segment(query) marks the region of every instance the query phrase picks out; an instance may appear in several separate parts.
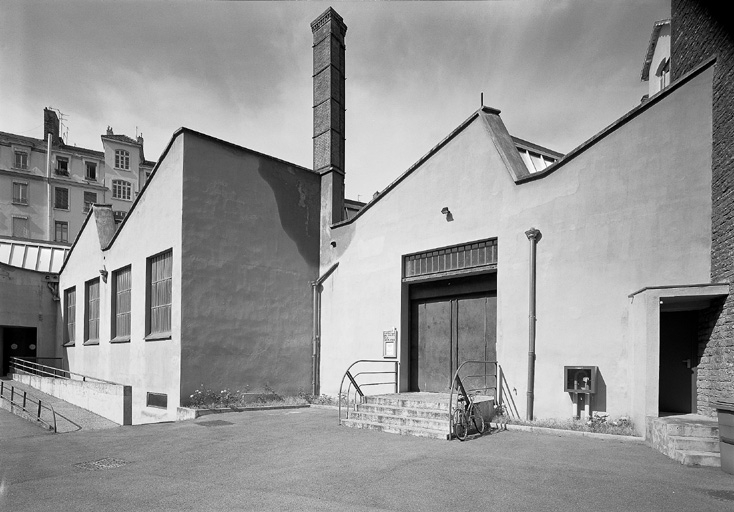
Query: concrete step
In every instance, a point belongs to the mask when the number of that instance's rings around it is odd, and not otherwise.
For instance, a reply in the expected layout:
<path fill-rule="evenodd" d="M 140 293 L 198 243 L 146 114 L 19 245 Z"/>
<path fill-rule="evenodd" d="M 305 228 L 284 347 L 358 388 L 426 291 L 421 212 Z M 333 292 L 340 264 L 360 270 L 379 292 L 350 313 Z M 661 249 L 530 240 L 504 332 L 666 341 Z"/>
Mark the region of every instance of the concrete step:
<path fill-rule="evenodd" d="M 362 412 L 371 413 L 376 413 L 395 416 L 406 416 L 430 419 L 448 419 L 448 409 L 417 408 L 401 407 L 399 406 L 365 403 L 359 405 L 358 410 Z"/>
<path fill-rule="evenodd" d="M 362 412 L 361 409 L 355 412 L 351 412 L 349 416 L 349 420 L 360 421 L 366 423 L 377 423 L 385 425 L 404 427 L 414 427 L 435 430 L 442 430 L 448 433 L 448 415 L 444 412 L 444 417 L 439 419 L 434 419 L 422 417 L 416 417 L 404 415 L 394 415 L 384 414 L 377 412 Z"/>
<path fill-rule="evenodd" d="M 676 451 L 673 458 L 685 465 L 690 466 L 720 467 L 721 464 L 720 459 L 720 454 L 711 452 L 690 450 L 681 450 Z"/>
<path fill-rule="evenodd" d="M 714 438 L 718 439 L 719 432 L 718 425 L 715 419 L 712 421 L 691 422 L 685 421 L 668 423 L 665 428 L 668 436 L 672 436 L 710 438 Z"/>
<path fill-rule="evenodd" d="M 444 430 L 431 429 L 412 426 L 402 426 L 348 419 L 342 420 L 342 425 L 354 428 L 358 428 L 378 431 L 403 435 L 407 435 L 446 440 L 448 433 L 448 427 Z"/>
<path fill-rule="evenodd" d="M 675 451 L 691 451 L 702 452 L 719 453 L 719 439 L 710 437 L 677 436 L 668 436 L 668 443 Z"/>
<path fill-rule="evenodd" d="M 448 397 L 444 399 L 440 398 L 431 398 L 427 399 L 415 397 L 411 397 L 408 395 L 401 397 L 399 395 L 387 396 L 380 395 L 376 396 L 369 396 L 365 397 L 364 403 L 367 404 L 414 409 L 425 409 L 440 410 L 448 412 L 449 408 L 449 402 Z"/>

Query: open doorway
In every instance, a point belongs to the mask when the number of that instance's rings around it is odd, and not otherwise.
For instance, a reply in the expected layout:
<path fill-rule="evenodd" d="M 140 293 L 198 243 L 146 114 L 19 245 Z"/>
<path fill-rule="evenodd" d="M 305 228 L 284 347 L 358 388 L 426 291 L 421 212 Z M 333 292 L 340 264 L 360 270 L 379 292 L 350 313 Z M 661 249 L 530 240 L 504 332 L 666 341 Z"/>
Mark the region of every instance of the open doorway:
<path fill-rule="evenodd" d="M 0 372 L 2 376 L 8 375 L 9 370 L 10 357 L 36 357 L 37 353 L 37 329 L 33 327 L 0 326 L 0 348 L 2 364 Z"/>
<path fill-rule="evenodd" d="M 659 410 L 661 415 L 668 413 L 686 414 L 697 412 L 697 391 L 696 384 L 698 361 L 698 311 L 660 312 L 660 355 L 659 378 Z"/>

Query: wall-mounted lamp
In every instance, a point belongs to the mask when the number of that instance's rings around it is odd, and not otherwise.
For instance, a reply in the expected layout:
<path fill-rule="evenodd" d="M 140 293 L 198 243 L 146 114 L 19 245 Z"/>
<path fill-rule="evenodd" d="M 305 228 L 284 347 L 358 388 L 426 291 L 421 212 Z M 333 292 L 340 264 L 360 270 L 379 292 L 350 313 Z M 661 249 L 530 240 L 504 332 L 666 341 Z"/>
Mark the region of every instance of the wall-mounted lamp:
<path fill-rule="evenodd" d="M 446 216 L 447 223 L 453 221 L 453 217 L 448 207 L 443 207 L 441 211 L 442 214 Z"/>
<path fill-rule="evenodd" d="M 99 272 L 102 277 L 103 282 L 106 283 L 107 283 L 108 271 L 103 266 L 103 269 L 100 269 Z"/>

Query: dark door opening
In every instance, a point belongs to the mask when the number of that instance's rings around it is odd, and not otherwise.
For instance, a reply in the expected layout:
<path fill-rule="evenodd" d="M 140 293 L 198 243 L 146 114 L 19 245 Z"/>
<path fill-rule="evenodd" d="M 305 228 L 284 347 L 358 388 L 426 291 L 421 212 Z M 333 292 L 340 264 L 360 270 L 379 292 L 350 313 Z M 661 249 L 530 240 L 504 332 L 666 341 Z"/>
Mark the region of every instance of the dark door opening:
<path fill-rule="evenodd" d="M 659 413 L 673 413 L 686 414 L 697 411 L 697 403 L 696 377 L 698 362 L 698 311 L 680 311 L 676 312 L 660 312 L 660 355 L 659 378 Z"/>
<path fill-rule="evenodd" d="M 496 273 L 426 283 L 411 286 L 410 327 L 410 391 L 445 392 L 449 390 L 452 377 L 459 364 L 467 360 L 496 360 Z"/>
<path fill-rule="evenodd" d="M 26 327 L 16 327 L 0 326 L 0 340 L 2 340 L 2 365 L 1 370 L 3 376 L 8 374 L 9 370 L 10 357 L 36 357 L 37 349 L 37 337 L 36 328 Z"/>

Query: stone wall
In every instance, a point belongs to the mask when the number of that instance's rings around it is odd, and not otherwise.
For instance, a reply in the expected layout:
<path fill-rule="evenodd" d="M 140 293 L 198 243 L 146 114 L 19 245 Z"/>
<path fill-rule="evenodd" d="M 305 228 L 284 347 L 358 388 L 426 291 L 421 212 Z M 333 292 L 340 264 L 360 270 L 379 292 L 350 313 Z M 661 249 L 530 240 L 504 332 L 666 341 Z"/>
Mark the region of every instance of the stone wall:
<path fill-rule="evenodd" d="M 673 80 L 677 79 L 710 57 L 716 56 L 713 90 L 712 192 L 712 253 L 711 278 L 713 282 L 734 281 L 734 163 L 734 42 L 731 19 L 724 12 L 724 8 L 713 2 L 689 0 L 672 0 L 671 10 L 672 26 L 671 61 Z M 698 412 L 704 414 L 715 414 L 709 403 L 717 398 L 734 398 L 734 297 L 730 296 L 724 301 L 718 302 L 701 314 L 700 333 L 701 346 L 698 379 Z"/>

